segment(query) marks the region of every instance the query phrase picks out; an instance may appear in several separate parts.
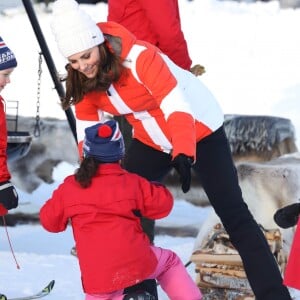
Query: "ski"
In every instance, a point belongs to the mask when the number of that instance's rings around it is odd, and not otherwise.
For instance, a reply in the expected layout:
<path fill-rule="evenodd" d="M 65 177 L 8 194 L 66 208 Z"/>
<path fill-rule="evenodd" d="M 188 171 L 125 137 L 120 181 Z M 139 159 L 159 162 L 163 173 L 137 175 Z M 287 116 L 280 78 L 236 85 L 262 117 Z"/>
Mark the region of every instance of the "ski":
<path fill-rule="evenodd" d="M 50 293 L 54 286 L 55 282 L 54 280 L 53 280 L 49 282 L 49 284 L 40 291 L 35 294 L 21 297 L 13 298 L 9 298 L 3 294 L 0 294 L 0 300 L 29 300 L 41 298 L 46 296 Z"/>

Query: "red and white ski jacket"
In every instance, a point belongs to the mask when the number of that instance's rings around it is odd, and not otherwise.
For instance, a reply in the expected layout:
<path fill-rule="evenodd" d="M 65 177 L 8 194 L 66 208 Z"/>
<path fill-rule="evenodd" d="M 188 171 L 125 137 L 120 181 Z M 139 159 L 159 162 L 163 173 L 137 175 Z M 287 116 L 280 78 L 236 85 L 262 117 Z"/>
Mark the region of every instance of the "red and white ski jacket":
<path fill-rule="evenodd" d="M 5 111 L 4 107 L 5 107 L 4 99 L 0 96 L 0 182 L 8 181 L 11 177 L 7 164 L 7 135 L 6 116 Z"/>
<path fill-rule="evenodd" d="M 180 14 L 178 4 L 178 0 L 161 0 L 157 1 L 149 0 L 108 0 L 108 21 L 114 21 L 124 26 L 137 37 L 137 39 L 146 41 L 156 46 L 174 62 L 179 66 L 189 71 L 192 62 L 188 52 L 188 47 L 181 28 Z"/>
<path fill-rule="evenodd" d="M 115 115 L 124 115 L 133 128 L 133 137 L 145 144 L 158 150 L 170 153 L 174 157 L 181 153 L 195 158 L 196 142 L 218 129 L 223 123 L 223 115 L 219 105 L 213 95 L 201 81 L 190 72 L 182 69 L 175 64 L 157 48 L 149 43 L 137 40 L 134 35 L 122 26 L 114 22 L 98 23 L 104 35 L 115 36 L 121 38 L 122 48 L 121 57 L 125 59 L 124 64 L 126 70 L 118 81 L 110 86 L 107 92 L 92 92 L 86 95 L 81 102 L 74 106 L 77 122 L 78 142 L 83 141 L 85 128 L 103 120 L 103 111 Z"/>
<path fill-rule="evenodd" d="M 140 219 L 134 212 L 139 211 L 143 216 L 153 219 L 163 218 L 169 214 L 173 206 L 173 198 L 170 192 L 163 185 L 151 183 L 138 175 L 126 172 L 118 163 L 100 164 L 96 175 L 92 180 L 92 185 L 84 189 L 75 180 L 74 176 L 67 177 L 64 181 L 54 192 L 51 198 L 43 206 L 40 211 L 40 221 L 44 228 L 51 232 L 60 232 L 65 230 L 70 219 L 72 227 L 81 271 L 83 288 L 86 293 L 107 293 L 133 285 L 144 280 L 156 269 L 157 259 L 151 250 L 151 246 L 148 238 L 141 228 Z"/>

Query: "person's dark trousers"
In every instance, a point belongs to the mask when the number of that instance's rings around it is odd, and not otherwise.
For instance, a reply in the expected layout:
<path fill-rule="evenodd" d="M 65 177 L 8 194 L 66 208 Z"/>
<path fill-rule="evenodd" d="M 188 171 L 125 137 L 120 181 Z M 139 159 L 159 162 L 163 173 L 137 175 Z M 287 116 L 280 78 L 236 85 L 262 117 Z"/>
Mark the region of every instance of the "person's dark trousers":
<path fill-rule="evenodd" d="M 277 264 L 273 255 L 261 230 L 248 209 L 243 199 L 229 145 L 223 127 L 221 127 L 215 132 L 197 143 L 196 163 L 193 167 L 200 179 L 202 185 L 209 199 L 211 204 L 220 218 L 226 230 L 230 236 L 232 242 L 242 258 L 246 274 L 257 300 L 291 300 L 288 290 L 282 283 L 281 275 Z M 133 140 L 129 150 L 130 155 L 126 158 L 125 163 L 128 170 L 141 175 L 150 180 L 161 180 L 168 172 L 171 168 L 171 156 L 162 152 L 153 149 L 136 140 Z"/>
<path fill-rule="evenodd" d="M 238 251 L 242 259 L 245 271 L 250 284 L 257 300 L 290 300 L 291 298 L 287 289 L 282 283 L 282 278 L 278 266 L 265 238 L 262 231 L 254 219 L 243 199 L 241 190 L 238 184 L 238 179 L 236 169 L 233 163 L 231 152 L 223 127 L 222 127 L 215 132 L 197 143 L 197 158 L 196 163 L 193 167 L 195 171 L 200 177 L 201 183 L 215 211 L 220 218 L 234 246 Z"/>

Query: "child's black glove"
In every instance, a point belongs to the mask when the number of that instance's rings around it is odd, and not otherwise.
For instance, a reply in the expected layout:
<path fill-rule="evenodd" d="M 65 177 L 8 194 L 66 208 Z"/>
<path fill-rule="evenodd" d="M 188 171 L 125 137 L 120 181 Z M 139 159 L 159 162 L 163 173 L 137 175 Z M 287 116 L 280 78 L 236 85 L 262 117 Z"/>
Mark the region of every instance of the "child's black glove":
<path fill-rule="evenodd" d="M 276 224 L 280 227 L 285 229 L 291 227 L 295 226 L 297 224 L 300 212 L 300 203 L 296 203 L 284 207 L 276 211 L 276 213 L 274 215 L 274 220 Z"/>
<path fill-rule="evenodd" d="M 16 208 L 18 205 L 18 196 L 17 192 L 15 188 L 10 181 L 6 181 L 4 182 L 0 182 L 0 204 L 1 204 L 8 210 L 14 208 Z"/>
<path fill-rule="evenodd" d="M 185 194 L 186 193 L 189 191 L 191 182 L 191 168 L 193 161 L 193 159 L 192 158 L 187 156 L 184 154 L 178 154 L 174 159 L 172 163 L 175 169 L 178 173 L 180 177 L 180 182 L 182 185 L 182 190 Z"/>

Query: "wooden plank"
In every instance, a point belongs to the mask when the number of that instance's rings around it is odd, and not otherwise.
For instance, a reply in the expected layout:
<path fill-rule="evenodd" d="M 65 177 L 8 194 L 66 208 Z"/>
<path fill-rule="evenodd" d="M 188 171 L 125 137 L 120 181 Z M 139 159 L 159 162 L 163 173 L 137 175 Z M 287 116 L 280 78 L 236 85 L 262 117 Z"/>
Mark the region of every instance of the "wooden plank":
<path fill-rule="evenodd" d="M 220 274 L 224 274 L 224 275 L 233 277 L 232 280 L 235 280 L 235 278 L 247 278 L 246 275 L 245 271 L 240 269 L 241 270 L 218 268 L 200 267 L 199 266 L 197 270 L 198 270 L 200 274 L 216 274 L 214 273 Z"/>
<path fill-rule="evenodd" d="M 191 261 L 197 264 L 206 263 L 211 263 L 228 265 L 232 265 L 243 266 L 242 260 L 241 259 L 239 255 L 235 254 L 217 254 L 199 253 L 199 252 L 195 254 L 192 254 L 191 259 Z"/>

